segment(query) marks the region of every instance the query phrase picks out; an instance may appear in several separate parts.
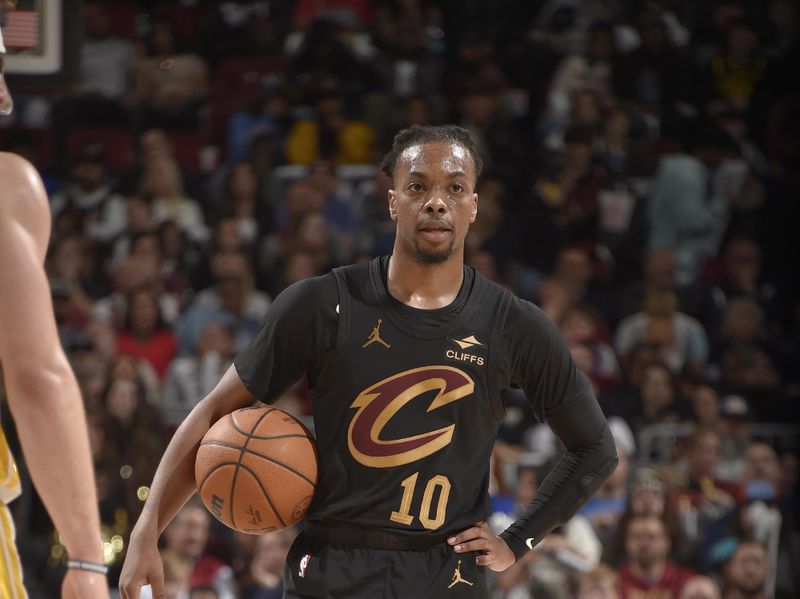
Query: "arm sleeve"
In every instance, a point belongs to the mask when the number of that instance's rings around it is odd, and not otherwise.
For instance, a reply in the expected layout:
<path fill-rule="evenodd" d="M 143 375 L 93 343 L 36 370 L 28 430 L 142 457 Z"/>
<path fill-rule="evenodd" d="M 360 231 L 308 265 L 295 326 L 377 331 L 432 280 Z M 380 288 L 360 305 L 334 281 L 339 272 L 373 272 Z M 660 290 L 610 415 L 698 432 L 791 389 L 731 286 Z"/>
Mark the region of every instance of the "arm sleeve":
<path fill-rule="evenodd" d="M 512 383 L 518 385 L 524 390 L 537 418 L 549 425 L 565 449 L 558 463 L 542 483 L 535 498 L 514 523 L 500 535 L 518 558 L 555 528 L 567 522 L 600 487 L 616 468 L 617 460 L 615 445 L 606 420 L 588 382 L 575 365 L 558 329 L 540 310 L 528 302 L 514 298 L 506 322 L 504 336 L 508 372 Z"/>
<path fill-rule="evenodd" d="M 290 286 L 280 293 L 268 310 L 262 323 L 251 341 L 234 360 L 236 370 L 244 386 L 261 402 L 272 403 L 305 373 L 309 374 L 310 382 L 313 386 L 314 375 L 321 366 L 322 358 L 325 352 L 335 347 L 338 319 L 337 315 L 338 291 L 333 275 L 329 274 L 304 280 Z"/>

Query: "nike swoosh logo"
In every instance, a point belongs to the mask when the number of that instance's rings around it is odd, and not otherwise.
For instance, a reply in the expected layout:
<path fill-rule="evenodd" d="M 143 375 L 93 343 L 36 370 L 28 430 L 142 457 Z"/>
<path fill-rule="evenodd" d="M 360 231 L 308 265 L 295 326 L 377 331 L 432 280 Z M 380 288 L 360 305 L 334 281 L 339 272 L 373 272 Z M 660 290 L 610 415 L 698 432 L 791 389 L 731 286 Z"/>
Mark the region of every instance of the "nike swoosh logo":
<path fill-rule="evenodd" d="M 536 538 L 532 537 L 526 540 L 526 543 L 529 549 L 533 550 L 533 543 L 535 539 Z"/>

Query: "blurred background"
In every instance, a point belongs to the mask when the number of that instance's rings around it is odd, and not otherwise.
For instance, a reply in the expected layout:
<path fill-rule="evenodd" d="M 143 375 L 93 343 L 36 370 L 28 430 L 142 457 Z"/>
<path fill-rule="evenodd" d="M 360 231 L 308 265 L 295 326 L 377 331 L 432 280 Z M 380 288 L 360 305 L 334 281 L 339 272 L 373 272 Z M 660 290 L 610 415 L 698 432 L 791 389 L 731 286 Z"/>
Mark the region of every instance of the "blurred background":
<path fill-rule="evenodd" d="M 247 343 L 276 294 L 292 282 L 391 251 L 394 226 L 385 210 L 389 181 L 376 167 L 398 129 L 418 123 L 458 123 L 475 134 L 487 168 L 478 186 L 480 216 L 467 237 L 467 264 L 541 307 L 560 328 L 577 363 L 591 381 L 612 427 L 621 459 L 617 472 L 580 513 L 507 572 L 490 576 L 494 599 L 800 597 L 797 474 L 800 377 L 800 90 L 798 83 L 798 5 L 790 0 L 603 0 L 409 0 L 69 1 L 24 0 L 5 18 L 6 43 L 14 56 L 35 48 L 47 6 L 62 5 L 67 52 L 60 79 L 39 94 L 28 76 L 9 74 L 16 112 L 0 121 L 0 149 L 21 154 L 37 165 L 50 195 L 54 229 L 46 265 L 61 337 L 81 385 L 88 415 L 111 583 L 115 585 L 129 537 L 168 437 Z M 294 531 L 256 537 L 235 534 L 213 521 L 201 505 L 189 503 L 164 536 L 163 549 L 170 599 L 269 599 L 280 597 L 283 562 Z M 537 423 L 523 395 L 511 390 L 493 461 L 491 525 L 502 531 L 533 495 L 561 450 L 546 425 Z M 65 553 L 22 465 L 25 492 L 13 505 L 30 597 L 56 597 Z M 301 380 L 277 405 L 310 423 L 308 386 Z M 2 421 L 13 440 L 13 422 Z"/>

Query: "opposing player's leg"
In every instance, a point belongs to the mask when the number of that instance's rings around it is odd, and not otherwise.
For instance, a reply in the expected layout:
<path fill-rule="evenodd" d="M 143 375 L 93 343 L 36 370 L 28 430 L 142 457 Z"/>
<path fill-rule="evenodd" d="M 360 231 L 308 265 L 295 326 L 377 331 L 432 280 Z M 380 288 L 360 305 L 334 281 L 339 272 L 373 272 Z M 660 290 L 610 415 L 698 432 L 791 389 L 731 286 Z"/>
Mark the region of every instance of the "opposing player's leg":
<path fill-rule="evenodd" d="M 14 525 L 10 512 L 4 504 L 0 504 L 0 597 L 11 599 L 26 599 L 27 595 L 22 583 L 22 572 L 19 558 L 14 541 L 15 535 Z"/>

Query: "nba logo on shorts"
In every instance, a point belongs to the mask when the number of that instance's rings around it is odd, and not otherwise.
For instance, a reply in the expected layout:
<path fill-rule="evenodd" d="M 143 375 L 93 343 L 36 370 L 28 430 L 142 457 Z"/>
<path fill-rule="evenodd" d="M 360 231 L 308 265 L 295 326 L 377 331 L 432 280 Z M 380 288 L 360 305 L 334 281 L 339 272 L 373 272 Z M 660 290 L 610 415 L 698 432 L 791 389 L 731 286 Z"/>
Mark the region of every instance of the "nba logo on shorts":
<path fill-rule="evenodd" d="M 311 557 L 308 553 L 302 557 L 300 562 L 299 571 L 299 577 L 305 577 L 305 573 L 308 565 L 310 561 Z"/>

